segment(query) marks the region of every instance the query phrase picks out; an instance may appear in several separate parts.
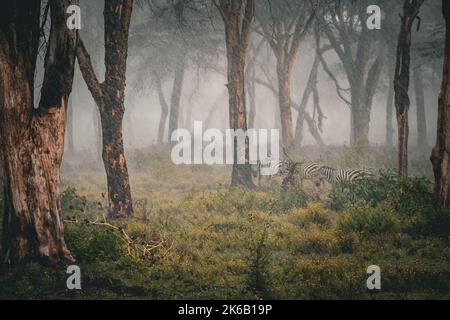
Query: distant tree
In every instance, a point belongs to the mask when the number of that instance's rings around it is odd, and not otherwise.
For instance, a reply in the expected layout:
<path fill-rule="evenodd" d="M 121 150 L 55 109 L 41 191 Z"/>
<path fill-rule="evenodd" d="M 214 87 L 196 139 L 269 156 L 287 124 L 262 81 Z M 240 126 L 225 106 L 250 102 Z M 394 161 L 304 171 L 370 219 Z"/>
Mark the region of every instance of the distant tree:
<path fill-rule="evenodd" d="M 328 12 L 320 20 L 320 32 L 326 39 L 337 55 L 343 67 L 349 85 L 348 89 L 338 83 L 336 75 L 332 74 L 325 59 L 321 59 L 323 67 L 336 83 L 339 96 L 350 106 L 351 120 L 351 145 L 357 147 L 367 147 L 369 143 L 370 118 L 373 98 L 376 92 L 385 60 L 384 46 L 380 44 L 380 35 L 385 31 L 369 30 L 366 23 L 367 17 L 367 8 L 372 2 L 367 0 L 357 1 L 351 1 L 345 0 L 329 6 Z M 318 45 L 319 53 L 322 47 Z M 350 92 L 350 98 L 346 97 Z"/>
<path fill-rule="evenodd" d="M 104 11 L 105 37 L 105 79 L 103 83 L 99 83 L 88 52 L 81 39 L 78 47 L 77 56 L 81 72 L 86 83 L 99 109 L 101 119 L 103 147 L 103 160 L 107 178 L 109 207 L 109 217 L 116 219 L 124 218 L 132 214 L 133 210 L 128 172 L 123 143 L 122 126 L 125 109 L 124 101 L 125 97 L 126 73 L 128 49 L 128 37 L 133 5 L 133 0 L 105 0 Z"/>
<path fill-rule="evenodd" d="M 317 1 L 290 0 L 288 1 L 272 1 L 271 0 L 258 2 L 257 18 L 258 22 L 259 32 L 269 44 L 276 58 L 279 103 L 282 129 L 282 139 L 284 147 L 288 150 L 293 147 L 294 135 L 294 131 L 292 115 L 291 85 L 293 69 L 298 58 L 298 53 L 302 42 L 305 38 L 313 23 L 316 13 Z"/>
<path fill-rule="evenodd" d="M 34 108 L 34 94 L 36 67 L 40 44 L 41 34 L 46 32 L 41 28 L 41 12 L 40 1 L 32 1 L 25 3 L 21 1 L 8 0 L 3 2 L 0 14 L 0 141 L 4 164 L 5 188 L 2 241 L 3 262 L 18 263 L 30 257 L 49 264 L 72 263 L 74 260 L 67 248 L 64 238 L 64 230 L 60 199 L 60 168 L 64 151 L 64 136 L 68 101 L 72 88 L 76 50 L 78 41 L 78 31 L 67 28 L 66 22 L 67 16 L 66 11 L 70 4 L 79 4 L 73 0 L 49 0 L 44 14 L 42 26 L 48 21 L 47 12 L 50 12 L 50 29 L 44 66 L 44 77 L 38 107 Z"/>
<path fill-rule="evenodd" d="M 410 104 L 410 100 L 408 92 L 410 83 L 411 43 L 411 32 L 413 24 L 417 17 L 424 0 L 405 0 L 404 4 L 403 13 L 401 17 L 401 26 L 398 40 L 396 65 L 394 81 L 395 99 L 395 104 L 397 117 L 398 133 L 398 173 L 400 180 L 406 179 L 408 174 L 408 148 L 409 126 L 408 119 Z"/>

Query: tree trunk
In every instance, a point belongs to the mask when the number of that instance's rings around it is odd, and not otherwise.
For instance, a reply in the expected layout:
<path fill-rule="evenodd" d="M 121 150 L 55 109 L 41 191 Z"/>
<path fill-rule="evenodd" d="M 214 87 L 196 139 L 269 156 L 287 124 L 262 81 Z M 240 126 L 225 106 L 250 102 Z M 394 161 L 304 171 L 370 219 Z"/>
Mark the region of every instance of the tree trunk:
<path fill-rule="evenodd" d="M 63 155 L 67 104 L 73 81 L 75 54 L 79 34 L 66 28 L 66 9 L 73 1 L 50 1 L 51 27 L 44 68 L 45 72 L 38 109 L 33 106 L 34 77 L 40 37 L 40 5 L 39 1 L 31 2 L 26 6 L 20 5 L 15 1 L 8 1 L 0 15 L 0 95 L 0 135 L 5 174 L 5 195 L 2 244 L 4 262 L 16 264 L 31 256 L 47 264 L 71 263 L 74 261 L 65 244 L 63 221 L 60 200 L 60 167 Z"/>
<path fill-rule="evenodd" d="M 298 116 L 296 125 L 295 136 L 294 142 L 295 148 L 300 148 L 302 143 L 303 137 L 303 130 L 306 112 L 306 108 L 311 95 L 317 85 L 317 80 L 318 68 L 320 61 L 319 57 L 316 56 L 310 73 L 306 87 L 304 91 L 301 103 L 298 109 Z"/>
<path fill-rule="evenodd" d="M 131 191 L 122 135 L 122 130 L 124 113 L 123 112 L 124 108 L 120 101 L 117 101 L 116 96 L 105 97 L 106 101 L 100 105 L 100 112 L 101 116 L 103 145 L 102 154 L 103 161 L 107 177 L 107 181 L 109 201 L 109 217 L 115 219 L 122 219 L 130 216 L 133 211 L 131 196 Z"/>
<path fill-rule="evenodd" d="M 290 72 L 287 68 L 286 62 L 283 62 L 284 56 L 281 52 L 278 56 L 277 67 L 278 87 L 279 99 L 280 115 L 283 147 L 287 150 L 291 150 L 293 146 L 293 138 L 294 140 L 293 127 L 292 113 L 291 106 L 291 76 Z"/>
<path fill-rule="evenodd" d="M 77 56 L 81 72 L 86 83 L 99 109 L 102 128 L 102 156 L 107 177 L 109 208 L 109 218 L 116 219 L 122 219 L 132 214 L 133 210 L 130 185 L 122 135 L 123 125 L 125 92 L 129 29 L 133 4 L 133 0 L 105 0 L 104 7 L 105 31 L 105 83 L 99 83 L 93 68 L 89 54 L 81 40 L 77 49 Z"/>
<path fill-rule="evenodd" d="M 245 96 L 245 64 L 250 45 L 251 27 L 254 17 L 255 1 L 251 0 L 244 1 L 240 0 L 219 0 L 219 3 L 214 2 L 222 16 L 224 22 L 227 54 L 227 72 L 228 82 L 227 86 L 229 95 L 229 116 L 230 128 L 236 130 L 241 129 L 247 132 L 247 114 Z M 247 138 L 244 145 L 245 150 L 238 150 L 238 145 L 236 139 L 233 143 L 234 157 L 234 162 L 232 172 L 231 185 L 234 186 L 248 188 L 253 188 L 252 173 L 249 161 L 249 142 Z M 237 160 L 238 153 L 245 154 L 245 164 L 239 164 Z"/>
<path fill-rule="evenodd" d="M 160 78 L 157 76 L 155 80 L 156 88 L 158 95 L 160 103 L 161 109 L 161 113 L 159 122 L 158 131 L 157 141 L 158 145 L 162 145 L 166 142 L 164 140 L 165 134 L 164 136 L 166 124 L 169 111 L 169 106 L 165 98 Z"/>
<path fill-rule="evenodd" d="M 417 124 L 417 128 L 418 138 L 417 143 L 419 148 L 423 150 L 428 149 L 427 125 L 426 121 L 425 104 L 425 98 L 424 91 L 423 76 L 422 71 L 420 66 L 414 70 L 413 75 L 414 86 L 416 102 Z"/>
<path fill-rule="evenodd" d="M 170 106 L 169 126 L 168 139 L 170 143 L 171 137 L 173 132 L 178 129 L 179 123 L 180 109 L 180 105 L 183 86 L 184 77 L 185 73 L 185 60 L 184 56 L 177 59 L 175 71 L 173 88 L 172 91 Z"/>
<path fill-rule="evenodd" d="M 435 189 L 436 203 L 444 207 L 448 207 L 450 204 L 450 3 L 445 0 L 442 1 L 443 9 L 443 13 L 446 23 L 445 58 L 444 62 L 442 86 L 439 98 L 437 135 L 436 144 L 433 150 L 431 158 L 435 179 Z"/>
<path fill-rule="evenodd" d="M 409 133 L 408 116 L 410 105 L 410 99 L 408 94 L 410 79 L 410 65 L 411 31 L 413 23 L 419 12 L 419 9 L 425 0 L 414 0 L 411 4 L 409 0 L 405 0 L 403 16 L 401 16 L 401 29 L 399 34 L 397 50 L 397 59 L 394 83 L 395 97 L 395 103 L 397 115 L 398 135 L 398 174 L 401 181 L 407 179 L 408 171 L 408 137 Z"/>
<path fill-rule="evenodd" d="M 393 82 L 390 82 L 389 87 L 387 99 L 386 112 L 386 138 L 385 142 L 386 146 L 390 148 L 393 147 L 393 139 L 394 133 L 393 124 L 394 94 L 394 86 Z"/>
<path fill-rule="evenodd" d="M 73 126 L 74 120 L 73 99 L 73 97 L 69 98 L 67 113 L 67 128 L 66 132 L 67 142 L 67 152 L 72 155 L 75 151 L 74 142 L 74 124 Z"/>

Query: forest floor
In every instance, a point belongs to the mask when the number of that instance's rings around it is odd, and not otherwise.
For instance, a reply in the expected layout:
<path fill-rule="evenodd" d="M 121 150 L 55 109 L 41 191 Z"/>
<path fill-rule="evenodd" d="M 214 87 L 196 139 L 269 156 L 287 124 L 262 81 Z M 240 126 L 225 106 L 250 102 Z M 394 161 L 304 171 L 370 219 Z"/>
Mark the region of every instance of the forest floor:
<path fill-rule="evenodd" d="M 47 268 L 31 261 L 19 267 L 0 269 L 0 299 L 232 299 L 450 299 L 450 212 L 432 207 L 431 166 L 426 153 L 412 152 L 411 167 L 412 178 L 400 188 L 393 174 L 385 169 L 395 166 L 395 153 L 375 148 L 366 156 L 341 148 L 327 150 L 305 149 L 301 154 L 336 167 L 367 167 L 385 170 L 374 178 L 349 188 L 329 187 L 320 191 L 308 184 L 304 187 L 282 192 L 279 180 L 264 181 L 263 186 L 251 191 L 228 188 L 229 172 L 226 167 L 188 166 L 172 166 L 167 150 L 136 150 L 128 153 L 131 183 L 134 195 L 135 214 L 126 221 L 103 223 L 106 205 L 104 196 L 106 180 L 100 163 L 80 155 L 67 158 L 63 166 L 63 209 L 66 222 L 66 241 L 82 272 L 82 290 L 69 291 L 66 287 L 66 268 Z M 367 268 L 374 264 L 381 268 L 381 290 L 369 291 L 366 286 Z"/>

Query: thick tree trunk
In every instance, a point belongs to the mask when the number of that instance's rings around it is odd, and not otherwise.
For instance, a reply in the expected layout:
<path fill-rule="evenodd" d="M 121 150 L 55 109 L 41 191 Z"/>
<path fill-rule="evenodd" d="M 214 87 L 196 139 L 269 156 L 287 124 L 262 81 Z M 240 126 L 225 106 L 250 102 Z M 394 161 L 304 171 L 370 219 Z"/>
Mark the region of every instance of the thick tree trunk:
<path fill-rule="evenodd" d="M 67 128 L 66 132 L 67 142 L 67 152 L 71 154 L 75 153 L 74 140 L 74 121 L 73 98 L 69 98 L 67 113 Z"/>
<path fill-rule="evenodd" d="M 450 207 L 450 4 L 447 0 L 443 0 L 443 13 L 446 23 L 445 58 L 442 85 L 439 99 L 438 118 L 437 135 L 436 144 L 432 153 L 431 159 L 433 166 L 435 181 L 435 192 L 437 204 L 446 207 Z"/>
<path fill-rule="evenodd" d="M 25 6 L 13 1 L 5 5 L 5 10 L 0 13 L 0 104 L 0 133 L 5 175 L 5 199 L 3 224 L 2 247 L 4 262 L 19 263 L 29 257 L 34 257 L 45 263 L 53 264 L 74 262 L 64 242 L 64 230 L 60 199 L 60 167 L 64 150 L 64 142 L 67 102 L 72 89 L 75 55 L 78 38 L 77 32 L 69 30 L 66 26 L 66 10 L 71 1 L 50 1 L 52 23 L 44 67 L 45 72 L 38 109 L 33 107 L 34 76 L 40 36 L 40 4 L 37 0 Z"/>
<path fill-rule="evenodd" d="M 124 108 L 120 101 L 117 101 L 116 97 L 109 97 L 104 104 L 100 105 L 102 129 L 103 145 L 102 155 L 104 166 L 106 171 L 109 201 L 109 212 L 110 218 L 117 219 L 122 219 L 131 215 L 133 211 L 131 196 L 131 191 L 122 135 L 122 130 L 124 113 L 123 112 Z"/>
<path fill-rule="evenodd" d="M 409 0 L 405 0 L 403 16 L 401 16 L 401 29 L 399 35 L 397 49 L 397 59 L 394 83 L 395 97 L 395 103 L 397 115 L 398 133 L 398 174 L 401 181 L 407 179 L 408 171 L 408 137 L 409 133 L 408 116 L 410 105 L 410 99 L 408 93 L 410 81 L 410 65 L 411 31 L 413 23 L 419 12 L 419 9 L 425 0 L 414 0 L 411 4 Z"/>
<path fill-rule="evenodd" d="M 222 16 L 225 27 L 225 31 L 227 58 L 227 74 L 228 82 L 227 87 L 229 95 L 229 120 L 231 129 L 247 131 L 247 115 L 245 93 L 245 65 L 250 45 L 251 27 L 254 18 L 255 0 L 234 0 L 230 1 L 226 0 L 220 0 L 214 3 Z M 252 173 L 251 167 L 249 161 L 249 142 L 247 138 L 242 150 L 238 150 L 237 138 L 233 143 L 234 157 L 234 162 L 232 170 L 231 185 L 234 186 L 248 188 L 253 188 Z M 237 157 L 239 153 L 245 156 L 245 164 L 239 164 Z"/>
<path fill-rule="evenodd" d="M 173 87 L 171 96 L 170 107 L 169 126 L 169 130 L 168 134 L 169 134 L 168 140 L 171 141 L 171 137 L 173 132 L 179 128 L 180 105 L 184 79 L 185 71 L 185 57 L 180 57 L 177 61 L 175 70 Z"/>
<path fill-rule="evenodd" d="M 428 149 L 427 123 L 426 117 L 425 106 L 425 96 L 424 91 L 423 76 L 422 71 L 420 66 L 414 70 L 413 75 L 414 86 L 416 102 L 417 126 L 417 131 L 418 137 L 417 143 L 419 148 L 423 150 Z"/>
<path fill-rule="evenodd" d="M 283 60 L 284 56 L 281 52 L 278 56 L 279 58 L 277 64 L 278 89 L 279 97 L 280 118 L 281 122 L 282 138 L 283 147 L 287 150 L 291 150 L 293 146 L 294 135 L 293 132 L 293 125 L 291 103 L 291 75 L 286 64 Z"/>

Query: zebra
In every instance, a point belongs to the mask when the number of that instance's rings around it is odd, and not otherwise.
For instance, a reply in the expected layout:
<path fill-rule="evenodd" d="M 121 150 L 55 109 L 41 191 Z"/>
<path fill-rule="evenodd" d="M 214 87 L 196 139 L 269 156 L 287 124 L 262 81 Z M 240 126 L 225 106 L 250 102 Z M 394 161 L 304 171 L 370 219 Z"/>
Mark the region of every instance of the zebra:
<path fill-rule="evenodd" d="M 332 184 L 338 183 L 343 185 L 350 184 L 368 177 L 372 175 L 368 170 L 362 169 L 337 169 L 326 166 L 322 166 L 319 170 L 318 175 L 318 179 L 316 182 L 316 186 L 319 186 L 325 182 L 325 181 Z"/>
<path fill-rule="evenodd" d="M 296 185 L 298 180 L 300 182 L 300 186 L 303 187 L 304 180 L 313 180 L 318 177 L 320 165 L 316 163 L 309 163 L 305 164 L 304 162 L 297 162 L 289 161 L 285 170 L 282 172 L 284 177 L 282 185 L 285 186 L 289 185 L 294 186 Z"/>

